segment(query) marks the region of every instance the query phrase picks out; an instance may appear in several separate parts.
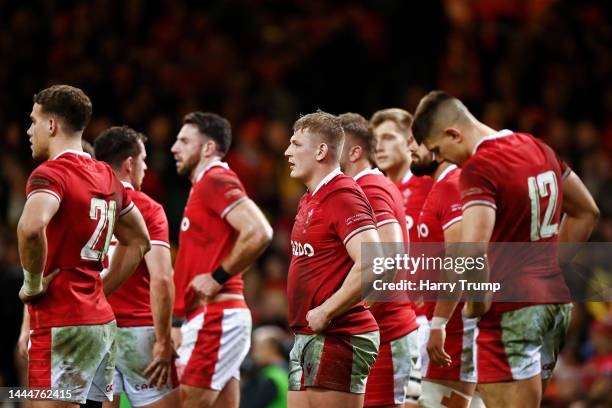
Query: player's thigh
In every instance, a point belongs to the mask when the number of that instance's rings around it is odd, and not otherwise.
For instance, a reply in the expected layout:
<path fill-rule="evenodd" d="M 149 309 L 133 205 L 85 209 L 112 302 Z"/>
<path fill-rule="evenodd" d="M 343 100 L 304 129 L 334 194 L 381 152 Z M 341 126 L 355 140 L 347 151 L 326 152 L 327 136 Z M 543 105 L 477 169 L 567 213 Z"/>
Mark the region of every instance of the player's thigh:
<path fill-rule="evenodd" d="M 363 407 L 364 399 L 364 394 L 359 394 L 355 393 L 338 391 L 314 387 L 310 387 L 306 391 L 309 401 L 311 407 L 335 407 L 358 408 Z"/>
<path fill-rule="evenodd" d="M 176 388 L 159 400 L 147 405 L 142 406 L 142 408 L 180 408 L 181 406 L 180 389 Z"/>
<path fill-rule="evenodd" d="M 222 408 L 238 408 L 240 404 L 240 384 L 239 379 L 233 378 L 229 381 L 228 381 L 222 390 L 219 394 L 214 404 L 215 407 Z"/>
<path fill-rule="evenodd" d="M 209 389 L 194 387 L 182 384 L 180 387 L 181 392 L 180 393 L 183 408 L 206 408 L 213 407 L 214 404 L 219 395 L 220 391 Z"/>
<path fill-rule="evenodd" d="M 119 408 L 120 406 L 120 394 L 115 393 L 114 397 L 112 402 L 107 401 L 103 403 L 102 408 Z"/>
<path fill-rule="evenodd" d="M 116 373 L 114 383 L 116 395 L 121 391 L 125 392 L 129 401 L 133 407 L 142 407 L 151 405 L 161 400 L 178 388 L 178 380 L 173 362 L 169 380 L 163 387 L 159 388 L 149 384 L 145 371 L 153 360 L 152 350 L 156 340 L 155 330 L 154 326 L 142 326 L 138 327 L 125 327 L 117 329 L 117 357 L 115 369 Z"/>
<path fill-rule="evenodd" d="M 62 396 L 64 402 L 81 404 L 91 399 L 89 395 L 92 390 L 100 390 L 100 401 L 109 401 L 112 397 L 113 368 L 115 361 L 115 336 L 116 326 L 114 321 L 101 325 L 73 326 L 57 327 L 33 330 L 30 339 L 31 345 L 29 351 L 29 386 L 36 388 L 56 388 L 66 390 L 66 395 Z"/>
<path fill-rule="evenodd" d="M 33 408 L 78 408 L 81 406 L 77 403 L 66 402 L 60 401 L 30 401 L 29 406 Z"/>
<path fill-rule="evenodd" d="M 310 405 L 307 392 L 305 390 L 301 391 L 288 391 L 288 408 L 310 408 Z"/>
<path fill-rule="evenodd" d="M 487 408 L 539 408 L 542 395 L 541 380 L 540 376 L 537 375 L 531 378 L 522 380 L 508 382 L 496 383 L 479 384 L 478 388 L 482 398 Z"/>
<path fill-rule="evenodd" d="M 469 407 L 476 387 L 476 383 L 464 383 L 459 381 L 443 380 L 423 379 L 421 386 L 421 395 L 418 400 L 420 408 L 465 408 Z"/>

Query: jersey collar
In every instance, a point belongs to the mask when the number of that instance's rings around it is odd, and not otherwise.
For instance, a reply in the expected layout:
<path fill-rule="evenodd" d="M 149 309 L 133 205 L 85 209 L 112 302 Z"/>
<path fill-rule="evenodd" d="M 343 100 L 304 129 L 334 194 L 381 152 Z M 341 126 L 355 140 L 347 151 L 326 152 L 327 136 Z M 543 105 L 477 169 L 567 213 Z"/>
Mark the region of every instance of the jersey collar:
<path fill-rule="evenodd" d="M 457 168 L 457 166 L 453 164 L 453 165 L 448 166 L 438 177 L 436 180 L 436 182 L 440 182 L 441 181 L 453 170 Z"/>
<path fill-rule="evenodd" d="M 401 184 L 404 184 L 408 182 L 413 176 L 413 174 L 410 169 L 405 173 L 405 174 L 401 180 Z"/>
<path fill-rule="evenodd" d="M 92 157 L 87 153 L 82 151 L 80 151 L 73 149 L 66 149 L 58 154 L 53 158 L 50 160 L 55 160 L 59 158 L 61 156 L 68 153 L 77 154 L 75 155 L 84 156 L 90 158 Z"/>
<path fill-rule="evenodd" d="M 513 131 L 506 129 L 500 131 L 484 137 L 475 145 L 472 151 L 472 155 L 474 155 L 482 143 L 492 140 L 508 136 L 514 133 Z"/>
<path fill-rule="evenodd" d="M 135 190 L 132 184 L 128 182 L 124 181 L 121 181 L 121 182 L 124 187 L 124 188 L 128 189 Z"/>
<path fill-rule="evenodd" d="M 210 163 L 196 176 L 195 182 L 199 182 L 206 173 L 211 169 L 218 166 L 227 169 L 229 169 L 229 165 L 227 163 L 219 161 L 214 161 Z"/>
<path fill-rule="evenodd" d="M 328 183 L 334 178 L 339 175 L 343 173 L 342 172 L 339 167 L 337 167 L 324 178 L 321 181 L 313 191 L 311 196 L 314 196 L 319 189 Z"/>
<path fill-rule="evenodd" d="M 366 168 L 353 177 L 355 181 L 356 181 L 362 177 L 372 174 L 378 175 L 378 174 L 382 175 L 382 172 L 377 168 Z"/>

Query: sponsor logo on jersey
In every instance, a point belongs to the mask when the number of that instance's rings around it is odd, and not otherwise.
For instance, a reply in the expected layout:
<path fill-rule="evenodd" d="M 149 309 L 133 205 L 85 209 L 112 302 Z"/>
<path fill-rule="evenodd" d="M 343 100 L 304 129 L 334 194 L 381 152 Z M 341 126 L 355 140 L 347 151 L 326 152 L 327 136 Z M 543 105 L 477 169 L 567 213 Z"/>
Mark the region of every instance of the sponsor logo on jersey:
<path fill-rule="evenodd" d="M 295 256 L 305 256 L 310 257 L 314 256 L 314 249 L 311 244 L 307 243 L 302 243 L 295 241 L 292 240 L 291 243 L 292 250 L 292 254 Z"/>
<path fill-rule="evenodd" d="M 429 233 L 429 230 L 427 225 L 423 223 L 422 223 L 418 225 L 417 230 L 419 238 L 424 238 L 428 237 Z"/>

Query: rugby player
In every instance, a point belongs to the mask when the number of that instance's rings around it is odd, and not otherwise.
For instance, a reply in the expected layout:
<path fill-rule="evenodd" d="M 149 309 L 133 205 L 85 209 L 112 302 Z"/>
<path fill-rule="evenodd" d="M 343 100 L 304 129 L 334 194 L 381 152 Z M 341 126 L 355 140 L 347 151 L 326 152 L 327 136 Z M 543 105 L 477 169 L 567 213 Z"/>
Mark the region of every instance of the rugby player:
<path fill-rule="evenodd" d="M 379 354 L 368 378 L 366 389 L 364 407 L 400 407 L 405 403 L 411 369 L 418 352 L 416 316 L 410 302 L 399 299 L 390 299 L 374 304 L 370 309 L 379 326 L 380 336 Z M 372 155 L 375 142 L 368 121 L 359 114 L 346 113 L 339 116 L 345 135 L 345 141 L 340 163 L 343 173 L 353 178 L 362 189 L 374 212 L 377 228 L 381 241 L 391 248 L 384 248 L 399 253 L 405 252 L 405 245 L 408 241 L 408 234 L 402 196 L 397 187 L 378 169 L 372 168 Z M 400 243 L 399 248 L 394 244 Z"/>
<path fill-rule="evenodd" d="M 175 353 L 171 335 L 172 310 L 174 301 L 174 287 L 169 238 L 169 226 L 163 207 L 147 195 L 140 191 L 147 167 L 146 163 L 145 136 L 126 126 L 108 128 L 95 141 L 95 155 L 98 160 L 108 163 L 127 191 L 129 196 L 141 213 L 145 221 L 151 242 L 151 248 L 132 276 L 108 298 L 114 312 L 117 325 L 117 354 L 113 390 L 116 397 L 106 408 L 119 407 L 119 395 L 124 392 L 133 407 L 177 407 L 180 403 L 174 360 Z M 113 253 L 113 241 L 108 254 Z"/>
<path fill-rule="evenodd" d="M 588 239 L 598 219 L 599 211 L 592 197 L 577 175 L 547 145 L 530 135 L 507 130 L 497 131 L 477 120 L 461 101 L 441 91 L 432 91 L 419 102 L 412 129 L 417 142 L 422 143 L 440 159 L 455 163 L 461 167 L 460 188 L 462 211 L 461 242 L 475 243 L 463 255 L 474 257 L 486 254 L 489 242 L 518 242 L 531 243 L 580 242 Z M 521 261 L 513 263 L 511 268 L 496 268 L 495 259 L 489 261 L 496 280 L 525 292 L 525 302 L 467 301 L 464 314 L 471 317 L 480 316 L 478 324 L 477 355 L 478 386 L 487 407 L 539 407 L 546 382 L 550 377 L 570 320 L 571 305 L 555 250 L 532 251 L 529 257 L 514 256 Z M 565 215 L 561 222 L 562 211 Z"/>
<path fill-rule="evenodd" d="M 272 240 L 272 228 L 257 205 L 247 197 L 244 187 L 236 175 L 222 159 L 230 147 L 232 136 L 230 123 L 215 113 L 191 112 L 184 117 L 183 125 L 171 150 L 175 158 L 178 174 L 189 177 L 193 185 L 184 211 L 180 229 L 179 245 L 175 266 L 176 299 L 174 313 L 187 319 L 181 329 L 182 336 L 177 363 L 184 407 L 239 407 L 240 366 L 250 347 L 251 327 L 251 314 L 244 300 L 242 272 L 252 264 Z"/>
<path fill-rule="evenodd" d="M 28 386 L 35 388 L 54 388 L 53 400 L 39 401 L 33 404 L 42 407 L 75 407 L 89 400 L 96 401 L 112 400 L 116 324 L 112 309 L 104 294 L 132 273 L 150 247 L 149 238 L 142 216 L 109 166 L 93 159 L 82 151 L 81 138 L 93 112 L 91 102 L 82 90 L 66 85 L 55 85 L 36 94 L 30 118 L 32 123 L 28 131 L 34 160 L 45 161 L 32 172 L 26 186 L 27 199 L 17 229 L 20 256 L 25 280 L 18 296 L 29 306 L 24 318 L 30 321 L 22 326 L 24 331 L 30 331 L 28 358 Z M 119 241 L 119 248 L 108 274 L 103 281 L 100 275 L 113 232 Z M 26 339 L 28 334 L 22 333 L 21 339 Z"/>
<path fill-rule="evenodd" d="M 320 111 L 302 117 L 295 122 L 289 146 L 285 152 L 290 166 L 290 176 L 303 182 L 308 189 L 299 202 L 296 216 L 291 235 L 292 256 L 288 276 L 289 324 L 296 337 L 290 354 L 288 403 L 292 407 L 317 407 L 322 406 L 363 407 L 366 380 L 379 349 L 379 333 L 376 321 L 361 299 L 362 278 L 367 274 L 368 263 L 361 260 L 361 243 L 380 243 L 373 212 L 362 190 L 352 178 L 341 173 L 339 163 L 344 141 L 344 134 L 339 118 Z"/>

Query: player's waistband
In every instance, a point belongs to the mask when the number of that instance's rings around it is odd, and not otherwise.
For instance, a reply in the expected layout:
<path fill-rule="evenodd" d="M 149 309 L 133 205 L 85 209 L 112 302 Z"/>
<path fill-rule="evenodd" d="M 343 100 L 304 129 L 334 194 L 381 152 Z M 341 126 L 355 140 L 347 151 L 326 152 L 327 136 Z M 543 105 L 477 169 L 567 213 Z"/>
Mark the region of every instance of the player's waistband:
<path fill-rule="evenodd" d="M 220 311 L 227 309 L 249 308 L 244 299 L 228 299 L 212 303 L 207 304 L 203 304 L 190 311 L 186 313 L 186 320 L 188 321 L 192 319 L 201 313 L 206 313 Z"/>

